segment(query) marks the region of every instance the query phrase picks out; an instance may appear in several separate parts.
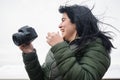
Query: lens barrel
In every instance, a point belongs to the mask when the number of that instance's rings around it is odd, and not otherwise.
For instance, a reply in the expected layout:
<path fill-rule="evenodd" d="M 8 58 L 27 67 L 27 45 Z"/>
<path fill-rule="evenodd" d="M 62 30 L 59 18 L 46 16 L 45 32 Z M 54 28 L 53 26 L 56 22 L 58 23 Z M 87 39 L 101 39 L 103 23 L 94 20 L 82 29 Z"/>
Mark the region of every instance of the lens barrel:
<path fill-rule="evenodd" d="M 34 29 L 34 28 L 27 26 L 25 26 L 21 28 L 18 30 L 18 33 L 14 33 L 12 36 L 13 42 L 16 44 L 14 45 L 20 46 L 22 44 L 27 44 L 34 40 L 34 39 L 38 37 L 38 36 L 35 30 Z"/>

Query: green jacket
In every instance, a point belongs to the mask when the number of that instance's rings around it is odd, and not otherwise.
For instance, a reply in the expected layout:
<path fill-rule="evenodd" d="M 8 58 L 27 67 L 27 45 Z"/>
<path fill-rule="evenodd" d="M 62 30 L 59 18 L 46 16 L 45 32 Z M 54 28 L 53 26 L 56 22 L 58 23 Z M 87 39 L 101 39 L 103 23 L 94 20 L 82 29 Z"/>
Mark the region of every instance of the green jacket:
<path fill-rule="evenodd" d="M 50 49 L 47 55 L 45 62 L 41 67 L 40 65 L 37 56 L 36 51 L 33 51 L 33 52 L 29 54 L 24 54 L 23 52 L 23 58 L 25 65 L 26 70 L 29 76 L 30 80 L 101 80 L 104 75 L 106 72 L 110 64 L 110 59 L 109 55 L 102 44 L 102 43 L 101 39 L 96 39 L 96 40 L 91 42 L 83 47 L 81 51 L 79 51 L 79 54 L 81 54 L 80 60 L 78 62 L 76 55 L 75 57 L 75 52 L 77 45 L 74 43 L 70 44 L 65 41 L 57 44 Z"/>

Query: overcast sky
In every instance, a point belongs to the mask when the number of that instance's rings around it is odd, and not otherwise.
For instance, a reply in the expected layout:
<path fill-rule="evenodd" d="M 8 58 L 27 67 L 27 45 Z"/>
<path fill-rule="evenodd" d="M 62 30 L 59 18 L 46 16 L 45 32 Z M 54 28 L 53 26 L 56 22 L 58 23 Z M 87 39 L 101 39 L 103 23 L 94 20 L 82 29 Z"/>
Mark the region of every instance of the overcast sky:
<path fill-rule="evenodd" d="M 21 53 L 17 46 L 15 46 L 12 40 L 12 34 L 17 32 L 18 29 L 23 26 L 28 25 L 32 27 L 34 27 L 38 34 L 38 38 L 33 42 L 34 46 L 37 50 L 37 51 L 41 65 L 44 62 L 46 55 L 50 47 L 49 46 L 46 42 L 46 38 L 47 32 L 55 32 L 59 31 L 58 26 L 61 21 L 61 15 L 58 11 L 59 6 L 67 4 L 68 5 L 77 4 L 86 5 L 90 8 L 92 8 L 95 3 L 95 6 L 92 12 L 95 15 L 101 20 L 113 25 L 115 27 L 119 29 L 120 29 L 120 11 L 119 7 L 120 3 L 120 0 L 68 0 L 70 1 L 66 0 L 0 0 L 0 66 L 7 65 L 23 65 Z M 112 61 L 111 66 L 114 66 L 116 69 L 116 65 L 120 70 L 120 62 L 119 64 L 120 58 L 120 37 L 120 33 L 108 26 L 106 27 L 100 27 L 104 30 L 109 30 L 113 31 L 116 35 L 113 35 L 114 41 L 112 41 L 115 46 L 118 49 L 114 49 L 111 53 Z"/>

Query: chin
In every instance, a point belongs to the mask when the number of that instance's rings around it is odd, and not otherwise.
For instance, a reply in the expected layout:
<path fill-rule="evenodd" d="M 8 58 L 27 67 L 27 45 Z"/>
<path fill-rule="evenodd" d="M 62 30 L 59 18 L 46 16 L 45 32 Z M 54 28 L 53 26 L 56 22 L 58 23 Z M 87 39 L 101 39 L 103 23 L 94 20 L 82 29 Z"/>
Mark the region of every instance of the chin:
<path fill-rule="evenodd" d="M 61 36 L 65 39 L 66 38 L 65 35 L 63 35 Z"/>
<path fill-rule="evenodd" d="M 63 34 L 61 34 L 64 39 L 65 35 Z"/>

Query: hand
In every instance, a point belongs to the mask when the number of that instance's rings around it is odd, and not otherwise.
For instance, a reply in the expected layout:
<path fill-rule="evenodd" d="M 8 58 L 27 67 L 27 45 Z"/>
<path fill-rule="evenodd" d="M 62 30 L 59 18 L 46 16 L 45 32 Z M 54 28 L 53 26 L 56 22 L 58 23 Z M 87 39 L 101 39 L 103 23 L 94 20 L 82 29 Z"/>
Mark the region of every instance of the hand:
<path fill-rule="evenodd" d="M 27 54 L 28 53 L 34 52 L 33 51 L 34 49 L 32 44 L 30 43 L 28 44 L 23 44 L 19 46 L 20 50 L 22 50 L 22 52 Z"/>
<path fill-rule="evenodd" d="M 64 41 L 62 37 L 60 36 L 59 32 L 57 33 L 53 32 L 51 33 L 49 32 L 46 38 L 47 39 L 47 43 L 51 46 L 57 45 L 56 44 L 61 42 Z"/>

